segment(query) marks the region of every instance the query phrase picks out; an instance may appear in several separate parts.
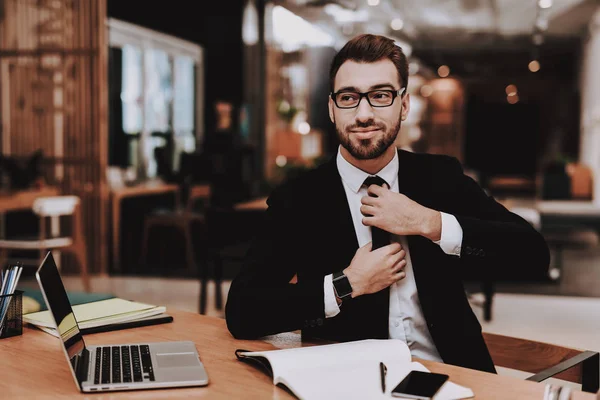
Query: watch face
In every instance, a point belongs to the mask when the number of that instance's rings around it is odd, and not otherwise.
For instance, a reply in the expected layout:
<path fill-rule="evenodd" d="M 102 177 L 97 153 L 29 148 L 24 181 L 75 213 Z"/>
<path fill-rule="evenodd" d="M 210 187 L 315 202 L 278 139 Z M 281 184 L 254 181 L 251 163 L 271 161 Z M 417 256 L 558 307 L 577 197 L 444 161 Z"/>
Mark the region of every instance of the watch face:
<path fill-rule="evenodd" d="M 343 298 L 350 295 L 352 292 L 352 288 L 347 277 L 343 273 L 334 275 L 333 282 L 334 288 L 338 297 Z"/>

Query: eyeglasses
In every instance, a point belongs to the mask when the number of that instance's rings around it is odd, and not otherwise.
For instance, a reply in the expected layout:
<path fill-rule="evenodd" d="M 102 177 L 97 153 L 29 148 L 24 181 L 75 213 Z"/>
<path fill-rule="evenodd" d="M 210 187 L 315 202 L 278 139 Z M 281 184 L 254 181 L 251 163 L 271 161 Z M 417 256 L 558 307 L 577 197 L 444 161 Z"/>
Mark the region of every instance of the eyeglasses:
<path fill-rule="evenodd" d="M 402 97 L 406 90 L 405 86 L 399 90 L 375 90 L 363 93 L 347 91 L 340 91 L 335 93 L 331 93 L 330 95 L 337 107 L 341 109 L 350 109 L 358 107 L 363 97 L 366 97 L 369 104 L 373 107 L 388 107 L 392 105 L 397 96 Z"/>

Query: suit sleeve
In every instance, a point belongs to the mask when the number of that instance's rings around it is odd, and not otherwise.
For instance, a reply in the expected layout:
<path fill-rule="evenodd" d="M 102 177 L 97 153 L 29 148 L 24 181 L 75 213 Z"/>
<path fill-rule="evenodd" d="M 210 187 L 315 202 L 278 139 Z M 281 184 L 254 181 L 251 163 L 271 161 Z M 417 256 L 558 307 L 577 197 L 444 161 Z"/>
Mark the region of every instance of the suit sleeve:
<path fill-rule="evenodd" d="M 454 214 L 463 231 L 463 235 L 460 258 L 461 262 L 477 268 L 485 268 L 489 269 L 485 274 L 497 278 L 505 278 L 538 277 L 547 273 L 550 257 L 548 247 L 542 235 L 524 219 L 508 210 L 485 193 L 475 181 L 463 173 L 462 168 L 458 160 L 449 158 L 449 164 L 445 170 L 453 175 L 446 181 L 455 183 L 449 191 L 454 200 L 457 210 Z"/>
<path fill-rule="evenodd" d="M 226 306 L 226 321 L 229 330 L 234 337 L 240 339 L 254 339 L 262 336 L 301 329 L 324 318 L 324 294 L 323 277 L 316 279 L 299 279 L 296 284 L 289 283 L 298 270 L 297 260 L 298 244 L 294 244 L 294 220 L 297 216 L 289 198 L 276 191 L 269 198 L 265 219 L 245 259 L 241 270 L 231 284 Z"/>

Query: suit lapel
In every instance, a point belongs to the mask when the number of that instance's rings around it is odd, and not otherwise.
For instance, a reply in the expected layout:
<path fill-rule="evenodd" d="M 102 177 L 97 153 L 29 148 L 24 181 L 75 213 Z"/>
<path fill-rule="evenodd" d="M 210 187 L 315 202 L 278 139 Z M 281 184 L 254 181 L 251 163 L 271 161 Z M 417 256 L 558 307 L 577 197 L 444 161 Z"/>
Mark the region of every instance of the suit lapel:
<path fill-rule="evenodd" d="M 335 237 L 339 242 L 344 254 L 351 254 L 350 260 L 358 248 L 358 243 L 347 198 L 341 177 L 337 168 L 335 156 L 323 166 L 324 170 L 321 193 L 328 193 L 332 194 L 321 199 L 326 202 L 322 208 L 326 212 L 322 215 L 325 224 L 331 228 Z"/>

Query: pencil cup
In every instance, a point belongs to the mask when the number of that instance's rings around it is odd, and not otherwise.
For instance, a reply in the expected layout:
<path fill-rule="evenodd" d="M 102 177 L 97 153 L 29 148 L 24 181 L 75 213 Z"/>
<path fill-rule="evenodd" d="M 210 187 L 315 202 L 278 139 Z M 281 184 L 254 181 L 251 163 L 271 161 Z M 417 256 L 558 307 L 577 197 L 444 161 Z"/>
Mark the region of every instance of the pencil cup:
<path fill-rule="evenodd" d="M 0 296 L 0 316 L 4 315 L 1 311 L 5 311 L 4 319 L 1 323 L 0 328 L 0 339 L 16 336 L 22 334 L 22 297 L 23 291 L 17 289 L 13 294 Z"/>

